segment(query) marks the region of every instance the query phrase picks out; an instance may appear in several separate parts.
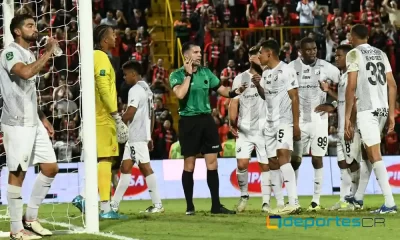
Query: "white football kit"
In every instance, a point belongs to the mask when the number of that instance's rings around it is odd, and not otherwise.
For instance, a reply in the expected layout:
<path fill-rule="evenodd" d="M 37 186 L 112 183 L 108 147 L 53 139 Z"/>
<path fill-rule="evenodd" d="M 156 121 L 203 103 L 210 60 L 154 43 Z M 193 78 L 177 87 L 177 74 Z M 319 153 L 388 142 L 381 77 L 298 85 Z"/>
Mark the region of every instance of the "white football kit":
<path fill-rule="evenodd" d="M 300 118 L 301 140 L 294 143 L 294 148 L 293 155 L 300 157 L 305 154 L 309 154 L 311 149 L 312 156 L 325 156 L 328 148 L 328 114 L 315 113 L 315 109 L 317 106 L 326 102 L 327 94 L 320 89 L 320 81 L 325 81 L 327 80 L 335 83 L 339 82 L 340 70 L 324 60 L 318 59 L 316 61 L 313 65 L 305 65 L 302 60 L 299 58 L 290 63 L 289 65 L 296 73 L 299 86 Z"/>
<path fill-rule="evenodd" d="M 344 138 L 345 109 L 345 95 L 347 84 L 347 72 L 340 75 L 340 80 L 338 86 L 338 98 L 337 100 L 338 104 L 337 108 L 338 116 L 338 132 L 339 140 L 337 143 L 337 161 L 341 161 L 345 160 L 347 164 L 351 164 L 355 160 L 360 162 L 361 158 L 361 141 L 359 131 L 355 125 L 354 130 L 354 137 L 352 142 L 346 142 Z"/>
<path fill-rule="evenodd" d="M 265 70 L 262 75 L 264 83 L 264 88 L 267 111 L 266 121 L 264 127 L 264 132 L 266 143 L 268 158 L 276 157 L 276 151 L 279 149 L 284 149 L 293 150 L 293 125 L 292 102 L 287 91 L 298 88 L 298 84 L 295 71 L 284 62 L 280 62 L 274 69 Z"/>
<path fill-rule="evenodd" d="M 125 145 L 123 160 L 133 160 L 136 164 L 142 163 L 142 164 L 150 162 L 150 156 L 148 147 L 148 143 L 151 139 L 151 116 L 153 105 L 153 93 L 149 93 L 150 89 L 147 83 L 143 81 L 140 81 L 132 87 L 129 91 L 128 96 L 128 107 L 134 107 L 137 109 L 135 115 L 133 119 L 129 125 L 129 130 L 128 141 Z"/>
<path fill-rule="evenodd" d="M 57 162 L 56 156 L 51 142 L 46 129 L 40 120 L 37 111 L 38 111 L 36 91 L 36 75 L 30 79 L 25 80 L 12 73 L 11 69 L 18 63 L 30 64 L 36 61 L 34 54 L 30 51 L 13 42 L 2 51 L 0 58 L 0 87 L 3 100 L 3 106 L 1 118 L 1 127 L 4 134 L 3 142 L 7 157 L 7 165 L 10 171 L 17 171 L 19 164 L 23 171 L 27 171 L 30 164 L 35 165 L 41 163 L 53 163 Z"/>
<path fill-rule="evenodd" d="M 256 87 L 251 80 L 253 74 L 248 70 L 236 76 L 233 82 L 232 88 L 234 89 L 238 88 L 246 82 L 247 86 L 246 90 L 241 95 L 234 97 L 239 99 L 238 128 L 238 137 L 236 141 L 236 159 L 247 159 L 251 157 L 251 153 L 255 147 L 259 163 L 268 164 L 268 159 L 265 144 L 265 140 L 262 131 L 265 122 L 266 112 L 265 102 L 259 95 Z M 261 78 L 260 84 L 263 86 L 263 81 Z"/>
<path fill-rule="evenodd" d="M 386 122 L 388 115 L 388 94 L 386 74 L 392 72 L 391 66 L 385 53 L 379 49 L 373 47 L 368 44 L 361 44 L 346 54 L 346 58 L 347 72 L 358 72 L 356 93 L 357 103 L 357 125 L 359 129 L 363 143 L 368 146 L 372 146 L 381 143 L 381 134 Z"/>

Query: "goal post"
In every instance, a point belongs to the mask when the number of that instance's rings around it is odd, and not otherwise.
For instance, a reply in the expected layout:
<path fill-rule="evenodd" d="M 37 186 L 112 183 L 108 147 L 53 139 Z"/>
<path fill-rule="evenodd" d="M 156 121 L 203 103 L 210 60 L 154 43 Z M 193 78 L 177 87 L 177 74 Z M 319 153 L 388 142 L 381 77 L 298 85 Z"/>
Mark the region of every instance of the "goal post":
<path fill-rule="evenodd" d="M 78 0 L 78 18 L 80 38 L 81 67 L 80 74 L 82 89 L 82 110 L 83 126 L 82 130 L 83 146 L 83 156 L 85 167 L 85 204 L 86 232 L 91 233 L 95 233 L 99 232 L 99 221 L 98 198 L 97 165 L 96 127 L 95 110 L 95 97 L 94 70 L 93 47 L 92 1 L 86 0 Z"/>
<path fill-rule="evenodd" d="M 11 21 L 14 16 L 14 0 L 5 0 L 3 3 L 2 7 L 3 13 L 3 46 L 7 46 L 9 44 L 13 41 L 13 37 L 12 37 L 10 29 L 10 25 Z"/>

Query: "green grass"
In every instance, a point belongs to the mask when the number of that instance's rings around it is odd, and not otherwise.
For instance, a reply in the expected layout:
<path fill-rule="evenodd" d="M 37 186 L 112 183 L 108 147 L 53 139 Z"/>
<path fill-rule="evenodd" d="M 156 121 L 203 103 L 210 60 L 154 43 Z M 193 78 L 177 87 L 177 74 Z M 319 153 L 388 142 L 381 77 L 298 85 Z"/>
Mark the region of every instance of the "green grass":
<path fill-rule="evenodd" d="M 149 240 L 171 239 L 175 240 L 198 239 L 263 239 L 286 240 L 301 239 L 314 240 L 325 240 L 338 239 L 342 240 L 362 238 L 363 240 L 394 239 L 399 239 L 400 221 L 400 214 L 385 216 L 385 226 L 368 228 L 356 227 L 313 227 L 306 230 L 299 227 L 283 228 L 275 230 L 266 229 L 266 215 L 260 212 L 261 204 L 260 198 L 251 198 L 246 212 L 235 215 L 226 216 L 220 215 L 213 215 L 209 214 L 211 199 L 194 199 L 197 212 L 195 216 L 184 216 L 185 206 L 184 200 L 164 200 L 163 202 L 166 213 L 157 215 L 143 215 L 138 212 L 151 205 L 150 201 L 125 201 L 121 203 L 120 211 L 129 216 L 129 220 L 108 220 L 100 222 L 100 230 L 107 233 L 112 232 L 118 235 L 134 238 Z M 40 218 L 50 221 L 69 223 L 66 212 L 68 207 L 70 223 L 76 226 L 82 226 L 80 214 L 72 205 L 64 204 L 53 205 L 49 204 L 41 207 L 40 212 Z M 379 195 L 370 195 L 365 198 L 368 209 L 357 212 L 337 212 L 323 211 L 312 214 L 304 212 L 296 217 L 306 218 L 325 217 L 375 217 L 366 210 L 378 208 L 383 203 L 383 197 Z M 105 237 L 84 234 L 80 235 L 57 235 L 47 239 L 58 240 L 77 239 L 82 240 L 109 239 Z M 325 207 L 330 207 L 338 200 L 338 196 L 322 197 L 321 202 Z M 221 199 L 227 208 L 233 208 L 237 202 L 237 198 Z M 307 207 L 312 197 L 301 197 L 300 202 L 303 207 Z M 7 231 L 9 227 L 8 222 L 1 220 L 0 225 L 0 230 Z M 62 227 L 46 225 L 50 229 L 62 230 Z M 396 195 L 395 200 L 400 203 L 400 195 Z"/>

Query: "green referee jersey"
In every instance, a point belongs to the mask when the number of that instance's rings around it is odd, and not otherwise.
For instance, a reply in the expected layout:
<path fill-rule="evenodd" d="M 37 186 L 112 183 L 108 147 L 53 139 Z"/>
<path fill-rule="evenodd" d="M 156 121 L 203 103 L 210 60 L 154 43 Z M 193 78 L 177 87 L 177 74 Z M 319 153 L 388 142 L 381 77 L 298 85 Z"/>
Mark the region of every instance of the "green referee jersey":
<path fill-rule="evenodd" d="M 210 89 L 214 89 L 220 85 L 220 81 L 208 68 L 204 67 L 198 67 L 197 71 L 193 75 L 188 92 L 184 99 L 179 100 L 179 116 L 192 116 L 204 114 L 210 114 L 211 110 L 209 98 Z M 172 89 L 176 86 L 183 84 L 185 77 L 185 72 L 184 67 L 182 67 L 171 73 L 170 78 L 170 85 Z"/>

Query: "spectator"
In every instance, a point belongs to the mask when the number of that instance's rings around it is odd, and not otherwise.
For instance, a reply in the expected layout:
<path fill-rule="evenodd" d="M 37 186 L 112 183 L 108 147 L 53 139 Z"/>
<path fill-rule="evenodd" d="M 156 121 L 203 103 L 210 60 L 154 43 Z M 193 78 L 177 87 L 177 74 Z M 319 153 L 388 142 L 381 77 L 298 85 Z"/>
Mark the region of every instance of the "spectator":
<path fill-rule="evenodd" d="M 265 21 L 265 26 L 268 27 L 274 27 L 281 26 L 283 23 L 282 17 L 278 14 L 278 11 L 276 7 L 272 8 L 271 15 L 268 16 Z"/>
<path fill-rule="evenodd" d="M 231 87 L 234 79 L 237 75 L 238 73 L 236 69 L 235 68 L 235 63 L 233 59 L 230 59 L 228 62 L 227 67 L 223 69 L 220 76 L 222 86 L 223 85 L 229 87 Z"/>
<path fill-rule="evenodd" d="M 204 58 L 203 56 L 204 65 L 207 66 L 213 71 L 218 69 L 220 62 L 220 57 L 223 53 L 223 49 L 219 42 L 219 40 L 218 35 L 214 35 L 213 37 L 212 35 L 212 42 L 205 46 L 204 51 Z"/>
<path fill-rule="evenodd" d="M 129 27 L 134 30 L 136 30 L 140 27 L 144 27 L 146 29 L 148 28 L 147 23 L 145 18 L 142 14 L 142 11 L 139 9 L 134 9 L 133 12 L 134 12 L 134 16 L 131 19 L 129 23 Z"/>
<path fill-rule="evenodd" d="M 122 11 L 118 10 L 117 9 L 116 14 L 117 20 L 116 18 L 117 24 L 117 28 L 120 29 L 124 29 L 128 26 L 128 22 L 125 17 Z"/>
<path fill-rule="evenodd" d="M 385 9 L 388 12 L 389 16 L 390 23 L 394 26 L 399 25 L 400 23 L 400 11 L 398 8 L 396 1 L 394 1 L 394 0 L 390 2 L 390 7 L 388 4 L 388 0 L 384 0 L 382 3 L 382 5 Z"/>
<path fill-rule="evenodd" d="M 296 11 L 300 13 L 300 26 L 304 27 L 305 26 L 313 26 L 314 22 L 313 11 L 314 13 L 315 8 L 317 5 L 311 0 L 302 0 L 298 2 L 296 9 Z M 302 35 L 304 36 L 306 31 L 309 31 L 306 29 L 302 29 Z"/>
<path fill-rule="evenodd" d="M 102 19 L 100 23 L 102 25 L 107 25 L 112 27 L 116 27 L 118 23 L 116 19 L 115 19 L 112 11 L 108 11 L 107 13 L 107 17 Z"/>

